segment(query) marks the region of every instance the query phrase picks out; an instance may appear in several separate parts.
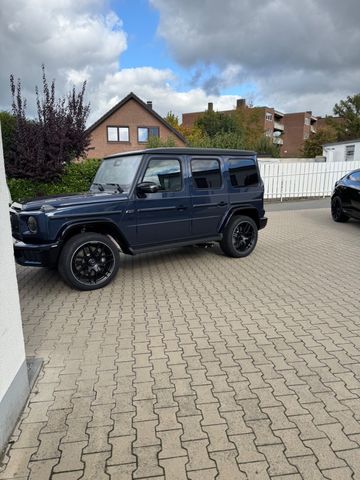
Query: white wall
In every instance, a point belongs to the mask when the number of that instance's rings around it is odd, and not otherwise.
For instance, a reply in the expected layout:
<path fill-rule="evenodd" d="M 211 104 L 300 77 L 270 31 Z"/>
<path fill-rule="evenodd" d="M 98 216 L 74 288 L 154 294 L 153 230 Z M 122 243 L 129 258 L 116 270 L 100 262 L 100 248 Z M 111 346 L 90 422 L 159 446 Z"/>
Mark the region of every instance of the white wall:
<path fill-rule="evenodd" d="M 349 162 L 341 161 L 342 162 L 284 163 L 263 163 L 259 162 L 261 176 L 264 182 L 265 194 L 265 199 L 278 199 L 308 197 L 322 197 L 331 195 L 335 182 L 350 171 L 360 168 L 360 161 Z"/>
<path fill-rule="evenodd" d="M 323 147 L 323 156 L 325 156 L 327 162 L 340 162 L 345 161 L 346 147 L 350 145 L 355 145 L 354 161 L 360 161 L 360 142 L 350 141 L 346 143 L 341 143 Z"/>
<path fill-rule="evenodd" d="M 307 163 L 314 162 L 315 158 L 296 157 L 288 158 L 283 157 L 279 158 L 269 157 L 259 157 L 258 160 L 259 164 L 261 162 L 266 163 L 264 162 L 271 163 L 277 163 L 281 162 L 286 163 L 300 163 L 304 162 Z"/>
<path fill-rule="evenodd" d="M 19 299 L 13 252 L 8 203 L 8 193 L 5 174 L 2 144 L 1 129 L 0 125 L 0 224 L 1 228 L 0 233 L 0 263 L 1 267 L 0 282 L 0 409 L 1 407 L 1 402 L 20 368 L 23 364 L 25 359 L 25 353 Z"/>

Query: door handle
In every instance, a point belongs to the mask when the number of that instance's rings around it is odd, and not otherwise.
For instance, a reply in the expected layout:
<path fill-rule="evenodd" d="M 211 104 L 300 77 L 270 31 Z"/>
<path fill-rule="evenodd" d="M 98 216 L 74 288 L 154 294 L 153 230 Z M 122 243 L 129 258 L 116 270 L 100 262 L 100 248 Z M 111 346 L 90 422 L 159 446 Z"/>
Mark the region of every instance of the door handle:
<path fill-rule="evenodd" d="M 177 205 L 177 210 L 182 211 L 186 210 L 188 208 L 184 205 L 179 205 L 178 207 Z"/>
<path fill-rule="evenodd" d="M 219 203 L 218 202 L 218 206 L 221 207 L 225 206 L 228 204 L 226 202 L 222 201 Z"/>

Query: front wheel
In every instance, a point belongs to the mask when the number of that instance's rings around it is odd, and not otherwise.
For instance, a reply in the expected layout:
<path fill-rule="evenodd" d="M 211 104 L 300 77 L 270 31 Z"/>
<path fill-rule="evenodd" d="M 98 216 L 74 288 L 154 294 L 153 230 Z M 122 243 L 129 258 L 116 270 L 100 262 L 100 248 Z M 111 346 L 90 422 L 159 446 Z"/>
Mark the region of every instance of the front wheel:
<path fill-rule="evenodd" d="M 94 290 L 103 287 L 112 281 L 118 271 L 120 262 L 118 249 L 112 240 L 105 235 L 89 232 L 76 235 L 68 240 L 61 252 L 58 264 L 58 269 L 61 276 L 65 282 L 74 288 L 85 291 Z"/>
<path fill-rule="evenodd" d="M 342 204 L 340 197 L 335 197 L 332 199 L 331 206 L 331 211 L 332 217 L 335 222 L 342 222 L 340 223 L 346 222 L 350 219 L 349 218 L 343 211 Z"/>
<path fill-rule="evenodd" d="M 220 242 L 220 246 L 223 252 L 228 256 L 238 258 L 247 256 L 253 251 L 256 245 L 258 236 L 258 229 L 256 223 L 252 218 L 245 216 L 235 216 L 228 224 L 224 231 L 222 240 Z"/>

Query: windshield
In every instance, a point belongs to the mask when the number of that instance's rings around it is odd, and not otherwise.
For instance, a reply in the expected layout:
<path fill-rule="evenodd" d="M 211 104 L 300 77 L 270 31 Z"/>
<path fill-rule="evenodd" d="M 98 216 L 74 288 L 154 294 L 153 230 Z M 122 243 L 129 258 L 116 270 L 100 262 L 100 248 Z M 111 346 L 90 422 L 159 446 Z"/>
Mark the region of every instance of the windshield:
<path fill-rule="evenodd" d="M 108 190 L 128 193 L 130 189 L 142 158 L 142 155 L 130 155 L 128 156 L 123 156 L 106 160 L 102 162 L 97 172 L 91 187 L 91 191 L 101 191 Z"/>

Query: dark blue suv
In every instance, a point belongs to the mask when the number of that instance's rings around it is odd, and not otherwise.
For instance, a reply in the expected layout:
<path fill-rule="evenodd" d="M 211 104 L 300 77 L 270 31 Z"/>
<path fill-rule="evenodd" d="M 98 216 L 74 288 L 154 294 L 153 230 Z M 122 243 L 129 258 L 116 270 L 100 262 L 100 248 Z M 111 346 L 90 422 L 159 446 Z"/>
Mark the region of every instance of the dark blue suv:
<path fill-rule="evenodd" d="M 259 229 L 265 227 L 267 220 L 264 215 L 263 196 L 264 190 L 254 152 L 234 150 L 180 148 L 158 148 L 110 156 L 103 160 L 88 193 L 54 197 L 39 198 L 21 203 L 13 203 L 10 210 L 16 262 L 22 265 L 49 267 L 57 267 L 63 279 L 71 286 L 81 290 L 92 290 L 105 286 L 113 279 L 119 268 L 119 252 L 133 255 L 171 247 L 218 242 L 225 255 L 233 257 L 244 257 L 250 254 L 255 247 Z"/>

